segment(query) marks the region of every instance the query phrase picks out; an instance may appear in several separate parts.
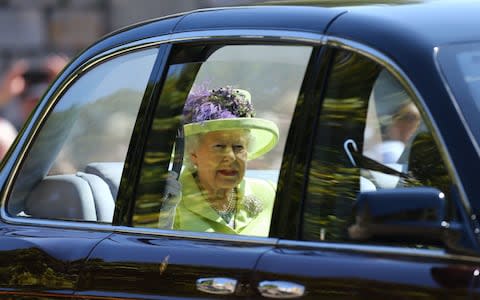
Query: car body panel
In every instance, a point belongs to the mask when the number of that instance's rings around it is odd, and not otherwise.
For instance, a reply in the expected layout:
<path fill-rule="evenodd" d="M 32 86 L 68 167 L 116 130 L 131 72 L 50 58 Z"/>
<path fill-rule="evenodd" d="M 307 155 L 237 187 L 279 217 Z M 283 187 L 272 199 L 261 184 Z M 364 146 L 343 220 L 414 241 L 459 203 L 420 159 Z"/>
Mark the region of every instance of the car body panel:
<path fill-rule="evenodd" d="M 74 60 L 76 67 L 80 63 L 82 63 L 103 52 L 116 47 L 137 41 L 159 36 L 171 34 L 182 16 L 172 16 L 159 19 L 147 21 L 137 24 L 129 26 L 113 32 L 94 44 L 81 54 Z M 65 70 L 68 72 L 69 68 Z"/>
<path fill-rule="evenodd" d="M 476 171 L 480 169 L 477 147 L 458 109 L 459 103 L 452 96 L 438 71 L 435 59 L 435 47 L 467 40 L 480 40 L 480 33 L 469 29 L 477 24 L 476 13 L 480 6 L 472 2 L 457 11 L 441 4 L 417 4 L 352 8 L 258 7 L 202 10 L 134 25 L 107 36 L 78 56 L 55 81 L 24 128 L 0 174 L 4 204 L 29 146 L 58 97 L 73 79 L 102 60 L 137 47 L 159 47 L 159 55 L 150 79 L 131 142 L 118 199 L 113 227 L 109 225 L 9 218 L 2 212 L 4 219 L 0 227 L 1 254 L 0 268 L 8 269 L 6 275 L 0 277 L 0 295 L 16 295 L 35 298 L 47 297 L 112 298 L 156 298 L 165 297 L 206 298 L 217 297 L 197 290 L 196 281 L 203 278 L 232 278 L 240 282 L 232 298 L 261 298 L 259 287 L 262 282 L 285 282 L 305 286 L 305 298 L 317 299 L 391 297 L 395 299 L 415 298 L 452 299 L 474 297 L 480 298 L 478 277 L 480 266 L 478 247 L 478 225 L 475 219 L 480 207 L 480 190 L 476 184 Z M 220 41 L 226 43 L 307 44 L 316 47 L 304 86 L 310 89 L 292 124 L 280 174 L 282 196 L 278 195 L 270 239 L 138 228 L 131 227 L 137 181 L 148 131 L 163 82 L 171 43 Z M 444 157 L 448 162 L 460 195 L 464 202 L 464 222 L 471 248 L 464 252 L 453 253 L 443 249 L 409 249 L 376 245 L 364 246 L 351 243 L 306 242 L 300 240 L 302 203 L 305 197 L 306 174 L 312 149 L 310 143 L 313 125 L 320 110 L 326 77 L 332 58 L 324 49 L 348 49 L 370 57 L 395 74 L 417 97 L 423 113 L 436 131 L 436 142 L 444 147 Z M 429 17 L 432 10 L 447 21 L 452 15 L 465 17 L 458 23 L 445 21 L 442 26 Z M 34 275 L 33 283 L 24 277 L 24 271 Z"/>
<path fill-rule="evenodd" d="M 388 297 L 392 299 L 451 299 L 463 299 L 469 296 L 468 290 L 473 284 L 474 278 L 473 274 L 478 267 L 478 262 L 468 262 L 460 263 L 447 260 L 440 255 L 435 257 L 431 251 L 413 250 L 407 251 L 391 248 L 380 249 L 376 247 L 356 247 L 352 245 L 337 245 L 333 244 L 319 245 L 298 245 L 280 242 L 279 247 L 264 254 L 258 264 L 253 285 L 257 285 L 263 281 L 285 281 L 294 283 L 305 287 L 305 299 L 374 299 Z"/>
<path fill-rule="evenodd" d="M 28 298 L 54 297 L 59 298 L 71 298 L 76 290 L 81 269 L 90 252 L 101 239 L 106 237 L 111 233 L 76 230 L 67 231 L 63 229 L 26 226 L 16 226 L 3 224 L 0 228 L 0 239 L 1 243 L 0 250 L 0 267 L 3 271 L 0 282 L 0 295 L 5 296 L 11 295 L 24 296 Z"/>
<path fill-rule="evenodd" d="M 212 30 L 229 29 L 283 30 L 311 32 L 316 33 L 323 33 L 328 26 L 334 19 L 345 11 L 344 9 L 330 8 L 298 7 L 284 7 L 280 6 L 274 7 L 262 7 L 260 6 L 251 8 L 247 7 L 239 7 L 227 10 L 221 9 L 204 10 L 187 15 L 179 22 L 174 31 L 175 33 L 187 31 Z"/>
<path fill-rule="evenodd" d="M 246 240 L 243 242 L 225 237 L 224 241 L 196 238 L 192 239 L 176 238 L 168 235 L 162 236 L 122 233 L 117 233 L 102 241 L 93 251 L 85 265 L 80 281 L 78 295 L 90 297 L 101 296 L 105 294 L 136 298 L 147 298 L 161 295 L 165 297 L 210 298 L 212 294 L 202 292 L 197 289 L 196 284 L 197 280 L 204 278 L 231 278 L 238 281 L 235 296 L 246 297 L 253 294 L 250 285 L 251 274 L 259 257 L 274 246 L 275 240 L 254 242 Z"/>

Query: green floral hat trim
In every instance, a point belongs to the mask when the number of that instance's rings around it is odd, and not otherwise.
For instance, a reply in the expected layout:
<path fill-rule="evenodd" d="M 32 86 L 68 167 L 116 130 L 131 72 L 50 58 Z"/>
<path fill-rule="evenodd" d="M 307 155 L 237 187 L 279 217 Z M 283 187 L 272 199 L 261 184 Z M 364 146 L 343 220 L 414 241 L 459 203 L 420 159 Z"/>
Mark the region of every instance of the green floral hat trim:
<path fill-rule="evenodd" d="M 253 138 L 249 145 L 248 156 L 248 160 L 252 160 L 257 158 L 268 152 L 277 144 L 279 135 L 279 130 L 277 126 L 274 122 L 265 119 L 257 118 L 229 118 L 225 119 L 208 120 L 196 123 L 184 124 L 184 133 L 185 137 L 215 131 L 235 130 L 244 129 L 249 130 Z"/>

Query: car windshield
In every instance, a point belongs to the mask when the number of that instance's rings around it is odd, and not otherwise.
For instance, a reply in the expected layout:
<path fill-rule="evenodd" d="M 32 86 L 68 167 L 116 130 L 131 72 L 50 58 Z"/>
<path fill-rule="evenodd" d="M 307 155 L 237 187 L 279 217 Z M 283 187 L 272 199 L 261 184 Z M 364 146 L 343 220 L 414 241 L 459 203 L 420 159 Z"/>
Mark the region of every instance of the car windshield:
<path fill-rule="evenodd" d="M 437 57 L 441 70 L 445 77 L 453 94 L 457 101 L 468 124 L 478 143 L 480 144 L 480 126 L 478 126 L 478 116 L 480 113 L 480 42 L 469 43 L 450 45 L 444 47 L 440 47 L 439 54 Z"/>

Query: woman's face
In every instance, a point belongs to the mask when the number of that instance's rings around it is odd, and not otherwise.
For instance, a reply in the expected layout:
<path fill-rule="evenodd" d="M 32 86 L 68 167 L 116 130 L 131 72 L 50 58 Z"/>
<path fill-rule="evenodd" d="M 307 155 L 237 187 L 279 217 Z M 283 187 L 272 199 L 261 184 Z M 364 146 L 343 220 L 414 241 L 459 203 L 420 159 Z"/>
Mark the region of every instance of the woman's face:
<path fill-rule="evenodd" d="M 242 130 L 229 130 L 227 131 L 215 131 L 204 134 L 200 139 L 198 146 L 191 154 L 191 161 L 197 167 L 198 177 L 201 185 L 210 192 L 214 192 L 223 189 L 231 189 L 238 185 L 244 177 L 247 159 L 248 133 Z"/>
<path fill-rule="evenodd" d="M 411 102 L 400 109 L 393 118 L 393 122 L 389 132 L 391 138 L 399 140 L 405 143 L 410 139 L 417 129 L 420 124 L 421 118 L 420 112 L 413 102 Z"/>

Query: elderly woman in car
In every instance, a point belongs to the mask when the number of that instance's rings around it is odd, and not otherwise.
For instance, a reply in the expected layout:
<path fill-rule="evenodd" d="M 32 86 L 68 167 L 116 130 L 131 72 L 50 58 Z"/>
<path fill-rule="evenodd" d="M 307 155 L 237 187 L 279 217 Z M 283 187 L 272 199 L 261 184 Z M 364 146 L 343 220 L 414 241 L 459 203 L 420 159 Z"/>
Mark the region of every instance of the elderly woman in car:
<path fill-rule="evenodd" d="M 215 90 L 194 91 L 189 95 L 184 108 L 185 166 L 180 176 L 180 182 L 182 186 L 182 198 L 175 211 L 174 229 L 194 231 L 267 236 L 268 234 L 275 193 L 275 184 L 261 180 L 244 178 L 248 160 L 254 159 L 270 151 L 278 142 L 278 127 L 271 121 L 254 117 L 255 113 L 251 101 L 250 92 L 243 90 L 226 87 Z"/>

